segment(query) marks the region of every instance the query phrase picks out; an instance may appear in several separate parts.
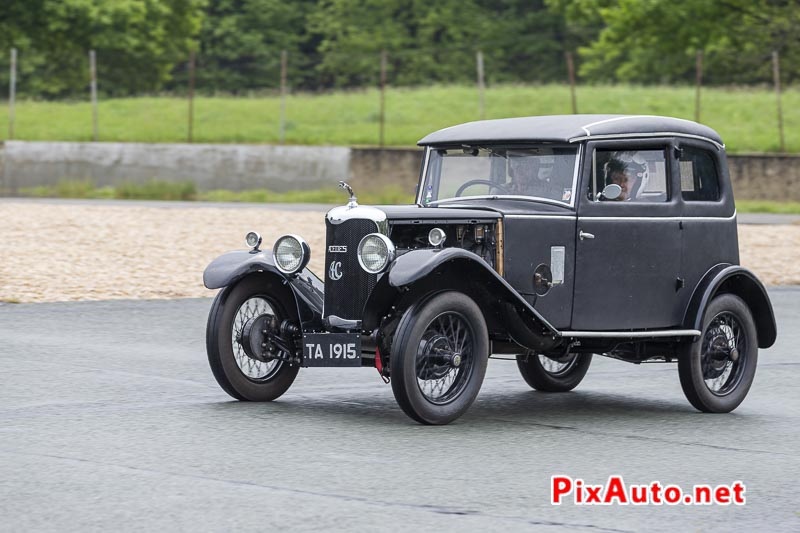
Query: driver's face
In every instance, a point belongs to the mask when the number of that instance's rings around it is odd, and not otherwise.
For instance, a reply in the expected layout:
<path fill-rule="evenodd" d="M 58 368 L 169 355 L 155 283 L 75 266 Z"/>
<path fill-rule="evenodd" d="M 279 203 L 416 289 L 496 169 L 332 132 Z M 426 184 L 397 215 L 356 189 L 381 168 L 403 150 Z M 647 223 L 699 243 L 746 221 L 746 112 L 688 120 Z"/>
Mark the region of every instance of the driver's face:
<path fill-rule="evenodd" d="M 625 200 L 629 199 L 632 192 L 636 185 L 638 178 L 633 175 L 630 172 L 626 171 L 624 172 L 616 172 L 612 173 L 611 178 L 612 183 L 619 185 L 622 189 L 622 193 L 619 198 L 621 200 Z"/>
<path fill-rule="evenodd" d="M 530 171 L 530 165 L 524 158 L 518 157 L 510 157 L 509 160 L 509 176 L 513 178 L 527 178 Z"/>

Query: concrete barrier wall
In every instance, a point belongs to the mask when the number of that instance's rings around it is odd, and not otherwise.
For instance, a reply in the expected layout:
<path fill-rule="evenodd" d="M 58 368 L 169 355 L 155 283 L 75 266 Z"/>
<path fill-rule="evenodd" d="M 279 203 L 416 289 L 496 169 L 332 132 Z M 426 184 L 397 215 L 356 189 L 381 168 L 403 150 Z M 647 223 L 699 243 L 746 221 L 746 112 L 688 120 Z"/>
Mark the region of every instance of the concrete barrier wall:
<path fill-rule="evenodd" d="M 4 144 L 2 188 L 12 193 L 22 188 L 53 184 L 63 180 L 91 180 L 98 186 L 111 185 L 125 181 L 139 183 L 152 179 L 171 181 L 193 181 L 199 190 L 225 189 L 240 190 L 267 188 L 277 191 L 301 189 L 316 189 L 346 178 L 349 171 L 350 149 L 345 147 L 248 145 L 97 143 L 34 142 L 9 141 Z"/>
<path fill-rule="evenodd" d="M 263 188 L 278 191 L 332 187 L 340 180 L 347 179 L 358 190 L 378 190 L 388 186 L 412 192 L 417 182 L 423 152 L 417 148 L 396 149 L 307 146 L 100 143 L 70 143 L 9 141 L 0 146 L 0 193 L 15 194 L 22 188 L 56 184 L 64 180 L 91 180 L 98 186 L 111 185 L 125 181 L 140 183 L 152 179 L 171 181 L 192 180 L 199 190 L 226 189 L 236 191 Z M 800 155 L 729 155 L 728 161 L 735 194 L 738 199 L 759 199 L 781 201 L 800 201 Z"/>
<path fill-rule="evenodd" d="M 800 156 L 790 155 L 750 154 L 752 155 L 728 155 L 728 165 L 736 199 L 787 201 L 800 202 Z"/>

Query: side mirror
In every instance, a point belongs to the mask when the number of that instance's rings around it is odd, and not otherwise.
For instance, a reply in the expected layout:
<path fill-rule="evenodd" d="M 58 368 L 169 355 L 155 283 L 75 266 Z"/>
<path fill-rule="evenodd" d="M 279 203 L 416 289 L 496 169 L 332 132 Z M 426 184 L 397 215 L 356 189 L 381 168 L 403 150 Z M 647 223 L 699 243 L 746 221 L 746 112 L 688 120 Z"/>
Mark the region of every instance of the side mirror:
<path fill-rule="evenodd" d="M 619 198 L 622 193 L 622 189 L 620 185 L 616 184 L 608 184 L 598 196 L 598 200 L 602 201 L 609 200 L 615 200 Z"/>

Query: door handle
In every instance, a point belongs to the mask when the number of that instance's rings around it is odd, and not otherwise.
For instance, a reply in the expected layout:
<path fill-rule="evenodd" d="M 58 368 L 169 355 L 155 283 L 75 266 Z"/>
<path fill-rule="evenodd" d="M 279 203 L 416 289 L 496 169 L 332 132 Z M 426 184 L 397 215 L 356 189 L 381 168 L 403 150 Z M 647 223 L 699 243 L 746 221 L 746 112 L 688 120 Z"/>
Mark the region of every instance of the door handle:
<path fill-rule="evenodd" d="M 593 234 L 585 232 L 582 230 L 580 230 L 579 235 L 580 240 L 589 239 L 594 239 L 595 237 Z"/>

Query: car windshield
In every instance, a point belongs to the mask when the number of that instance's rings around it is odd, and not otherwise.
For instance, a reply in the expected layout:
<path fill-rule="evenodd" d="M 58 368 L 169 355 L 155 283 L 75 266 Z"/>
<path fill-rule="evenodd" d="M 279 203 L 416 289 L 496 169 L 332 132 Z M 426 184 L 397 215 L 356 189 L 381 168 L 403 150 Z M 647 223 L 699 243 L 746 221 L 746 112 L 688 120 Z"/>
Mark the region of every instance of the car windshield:
<path fill-rule="evenodd" d="M 574 190 L 577 173 L 578 148 L 574 146 L 556 147 L 549 145 L 502 146 L 481 146 L 463 145 L 458 147 L 430 149 L 427 171 L 420 194 L 419 201 L 425 205 L 458 201 L 464 199 L 517 197 L 573 206 Z"/>

